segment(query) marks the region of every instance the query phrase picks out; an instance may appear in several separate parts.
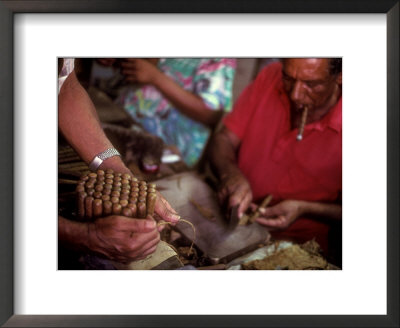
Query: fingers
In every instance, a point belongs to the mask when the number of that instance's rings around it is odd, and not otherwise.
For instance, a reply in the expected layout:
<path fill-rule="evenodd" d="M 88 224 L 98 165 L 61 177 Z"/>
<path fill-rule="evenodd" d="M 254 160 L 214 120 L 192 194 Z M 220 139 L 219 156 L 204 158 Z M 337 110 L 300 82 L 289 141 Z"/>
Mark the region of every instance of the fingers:
<path fill-rule="evenodd" d="M 115 228 L 115 230 L 118 230 L 126 232 L 137 232 L 142 233 L 149 232 L 153 230 L 156 230 L 156 223 L 154 219 L 150 216 L 149 216 L 145 219 L 139 219 L 129 218 L 122 216 L 114 216 L 112 217 L 113 221 L 112 223 Z"/>
<path fill-rule="evenodd" d="M 159 216 L 165 221 L 176 223 L 180 220 L 180 217 L 176 212 L 161 194 L 157 192 L 157 198 L 155 206 L 155 213 Z"/>
<path fill-rule="evenodd" d="M 269 227 L 278 228 L 285 228 L 286 226 L 286 219 L 284 216 L 280 215 L 280 216 L 273 218 L 266 218 L 260 217 L 255 220 L 257 222 L 262 225 Z"/>
<path fill-rule="evenodd" d="M 239 207 L 238 212 L 239 217 L 242 217 L 243 214 L 247 209 L 250 205 L 252 201 L 252 193 L 250 192 L 251 193 L 246 193 Z"/>

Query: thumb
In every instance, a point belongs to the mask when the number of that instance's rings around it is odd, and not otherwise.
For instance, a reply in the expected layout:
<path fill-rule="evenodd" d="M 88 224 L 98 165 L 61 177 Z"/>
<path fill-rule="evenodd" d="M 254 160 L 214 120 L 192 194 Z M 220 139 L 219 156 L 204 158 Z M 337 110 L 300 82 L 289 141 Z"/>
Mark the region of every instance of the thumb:
<path fill-rule="evenodd" d="M 158 193 L 155 207 L 155 211 L 163 220 L 171 222 L 178 222 L 180 219 L 180 217 L 167 201 Z"/>
<path fill-rule="evenodd" d="M 276 207 L 272 206 L 274 207 L 260 208 L 259 209 L 260 214 L 264 216 L 265 217 L 274 217 L 278 215 L 279 214 L 276 209 Z"/>
<path fill-rule="evenodd" d="M 154 219 L 150 216 L 146 216 L 148 217 L 145 219 L 132 219 L 132 223 L 134 223 L 134 230 L 138 232 L 151 232 L 151 231 L 156 229 L 156 223 Z"/>

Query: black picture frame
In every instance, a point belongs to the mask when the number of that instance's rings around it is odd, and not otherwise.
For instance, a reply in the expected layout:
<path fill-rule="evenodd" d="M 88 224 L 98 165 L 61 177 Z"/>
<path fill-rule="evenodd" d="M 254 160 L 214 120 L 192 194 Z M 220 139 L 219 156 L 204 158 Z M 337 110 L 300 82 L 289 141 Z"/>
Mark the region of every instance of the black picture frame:
<path fill-rule="evenodd" d="M 307 0 L 274 0 L 270 1 L 250 0 L 204 0 L 195 2 L 182 0 L 140 0 L 136 1 L 112 0 L 76 1 L 72 0 L 6 1 L 0 0 L 0 61 L 2 69 L 0 76 L 0 106 L 1 110 L 0 129 L 0 145 L 2 152 L 0 160 L 0 324 L 6 327 L 133 327 L 168 326 L 175 327 L 219 326 L 274 327 L 399 327 L 399 182 L 399 55 L 399 0 Z M 18 13 L 385 13 L 387 18 L 387 244 L 387 315 L 356 316 L 314 315 L 288 316 L 274 315 L 262 316 L 225 316 L 221 315 L 205 316 L 198 315 L 192 316 L 154 316 L 124 315 L 120 316 L 52 315 L 14 315 L 13 228 L 14 184 L 13 91 L 13 16 Z"/>

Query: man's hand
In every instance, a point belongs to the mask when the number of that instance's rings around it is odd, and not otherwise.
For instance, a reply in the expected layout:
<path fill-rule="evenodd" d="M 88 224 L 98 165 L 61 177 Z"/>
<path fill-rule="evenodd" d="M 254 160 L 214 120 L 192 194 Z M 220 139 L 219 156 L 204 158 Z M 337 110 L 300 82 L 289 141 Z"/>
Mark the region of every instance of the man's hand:
<path fill-rule="evenodd" d="M 162 74 L 155 65 L 148 61 L 143 59 L 135 58 L 127 58 L 121 62 L 122 72 L 125 76 L 126 81 L 133 83 L 150 84 L 154 84 L 155 80 L 159 74 Z"/>
<path fill-rule="evenodd" d="M 145 219 L 134 219 L 121 216 L 110 216 L 103 218 L 99 218 L 92 223 L 88 223 L 88 243 L 87 245 L 90 250 L 103 255 L 109 259 L 124 263 L 142 259 L 155 251 L 157 245 L 160 240 L 160 236 L 156 226 L 156 223 L 150 216 Z"/>
<path fill-rule="evenodd" d="M 221 204 L 227 204 L 227 210 L 239 204 L 238 215 L 240 218 L 250 205 L 252 200 L 252 193 L 250 185 L 248 181 L 238 169 L 236 172 L 225 175 L 221 180 L 220 188 L 218 194 L 219 200 Z"/>
<path fill-rule="evenodd" d="M 157 190 L 157 197 L 155 207 L 155 218 L 169 222 L 173 224 L 177 223 L 180 219 L 180 217 L 167 201 Z M 159 226 L 159 231 L 161 231 L 163 226 Z"/>
<path fill-rule="evenodd" d="M 257 218 L 256 221 L 257 222 L 268 227 L 272 230 L 286 229 L 291 224 L 300 216 L 303 215 L 303 206 L 302 206 L 304 202 L 296 200 L 285 200 L 273 206 L 265 208 L 260 208 L 259 210 L 261 217 Z"/>

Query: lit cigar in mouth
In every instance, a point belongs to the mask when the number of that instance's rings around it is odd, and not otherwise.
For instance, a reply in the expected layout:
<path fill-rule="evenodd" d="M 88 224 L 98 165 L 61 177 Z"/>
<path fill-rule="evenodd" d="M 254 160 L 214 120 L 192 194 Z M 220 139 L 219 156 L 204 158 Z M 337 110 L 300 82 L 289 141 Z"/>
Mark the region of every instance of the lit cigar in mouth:
<path fill-rule="evenodd" d="M 306 106 L 305 105 L 303 111 L 301 121 L 299 128 L 299 131 L 297 137 L 295 138 L 299 141 L 301 141 L 303 137 L 304 128 L 306 124 L 308 111 L 308 107 Z"/>

